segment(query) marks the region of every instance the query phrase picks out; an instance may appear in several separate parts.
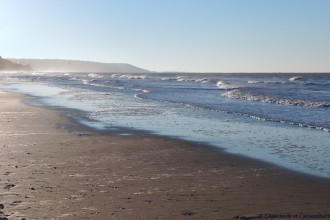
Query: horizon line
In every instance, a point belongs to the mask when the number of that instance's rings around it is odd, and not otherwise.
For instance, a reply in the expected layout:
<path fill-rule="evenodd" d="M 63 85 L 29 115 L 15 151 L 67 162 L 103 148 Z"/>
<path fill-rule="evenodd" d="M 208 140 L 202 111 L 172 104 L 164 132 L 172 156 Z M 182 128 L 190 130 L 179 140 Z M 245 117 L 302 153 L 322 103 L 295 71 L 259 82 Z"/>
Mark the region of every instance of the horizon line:
<path fill-rule="evenodd" d="M 186 73 L 199 74 L 197 73 L 206 74 L 247 74 L 251 73 L 260 74 L 264 73 L 265 74 L 276 74 L 274 73 L 281 74 L 295 74 L 293 73 L 300 74 L 306 74 L 310 73 L 321 74 L 325 74 L 330 73 L 330 69 L 329 71 L 320 71 L 322 72 L 316 71 L 302 71 L 304 72 L 296 71 L 255 71 L 257 72 L 251 71 L 247 72 L 237 71 L 230 72 L 224 71 L 213 71 L 209 72 L 191 71 L 177 71 L 175 70 L 171 71 L 167 70 L 163 71 L 158 71 L 146 69 L 144 67 L 136 66 L 135 64 L 131 64 L 126 62 L 107 62 L 101 61 L 83 60 L 75 59 L 55 58 L 7 58 L 7 57 L 3 59 L 24 60 L 54 60 L 71 61 L 88 62 L 106 64 L 125 64 L 134 66 L 140 68 L 144 69 L 148 72 L 157 73 Z M 50 72 L 48 71 L 36 71 L 39 72 Z M 56 71 L 51 71 L 54 72 L 58 72 Z"/>

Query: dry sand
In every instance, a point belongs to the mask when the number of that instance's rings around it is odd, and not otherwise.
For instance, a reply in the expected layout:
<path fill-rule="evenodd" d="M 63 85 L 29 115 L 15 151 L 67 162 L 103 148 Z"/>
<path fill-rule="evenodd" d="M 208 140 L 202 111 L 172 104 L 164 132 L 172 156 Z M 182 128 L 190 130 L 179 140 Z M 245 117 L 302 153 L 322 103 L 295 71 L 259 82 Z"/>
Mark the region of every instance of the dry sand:
<path fill-rule="evenodd" d="M 228 154 L 216 149 L 192 143 L 145 135 L 134 137 L 120 137 L 107 134 L 98 134 L 73 122 L 66 115 L 74 112 L 40 108 L 22 104 L 22 99 L 30 99 L 16 94 L 0 93 L 0 203 L 4 205 L 0 219 L 156 219 L 239 219 L 250 219 L 254 219 L 260 214 L 322 214 L 326 215 L 330 213 L 330 180 L 307 176 L 288 171 L 269 164 Z"/>

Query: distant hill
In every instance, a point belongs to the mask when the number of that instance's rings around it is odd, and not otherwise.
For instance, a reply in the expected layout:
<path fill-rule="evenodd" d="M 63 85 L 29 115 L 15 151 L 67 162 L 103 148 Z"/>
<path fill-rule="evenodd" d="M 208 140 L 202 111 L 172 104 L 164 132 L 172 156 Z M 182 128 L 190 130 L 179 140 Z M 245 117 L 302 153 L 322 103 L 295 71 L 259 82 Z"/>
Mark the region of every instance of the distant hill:
<path fill-rule="evenodd" d="M 63 72 L 86 72 L 121 73 L 140 73 L 149 72 L 149 71 L 129 64 L 121 63 L 104 63 L 85 61 L 70 60 L 54 59 L 10 59 L 11 61 L 26 65 L 30 65 L 35 71 L 40 71 Z"/>
<path fill-rule="evenodd" d="M 0 55 L 0 71 L 32 71 L 33 69 L 28 65 L 24 65 L 16 63 L 6 59 L 3 59 Z"/>

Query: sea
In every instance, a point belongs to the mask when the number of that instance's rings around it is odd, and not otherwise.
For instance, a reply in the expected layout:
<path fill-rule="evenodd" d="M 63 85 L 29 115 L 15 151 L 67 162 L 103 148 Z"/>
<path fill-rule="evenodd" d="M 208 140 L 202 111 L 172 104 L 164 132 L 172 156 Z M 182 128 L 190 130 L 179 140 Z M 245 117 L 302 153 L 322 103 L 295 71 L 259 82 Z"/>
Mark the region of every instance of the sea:
<path fill-rule="evenodd" d="M 1 90 L 26 94 L 36 97 L 39 105 L 64 108 L 75 109 L 81 111 L 81 117 L 73 117 L 80 123 L 99 131 L 117 131 L 116 135 L 130 136 L 134 135 L 134 131 L 141 131 L 153 135 L 159 135 L 172 138 L 189 141 L 219 148 L 229 153 L 235 154 L 264 161 L 295 171 L 319 177 L 330 178 L 330 73 L 294 73 L 290 74 L 278 73 L 234 73 L 230 74 L 220 73 L 150 73 L 144 74 L 78 73 L 4 73 L 0 76 L 6 81 L 0 86 Z"/>

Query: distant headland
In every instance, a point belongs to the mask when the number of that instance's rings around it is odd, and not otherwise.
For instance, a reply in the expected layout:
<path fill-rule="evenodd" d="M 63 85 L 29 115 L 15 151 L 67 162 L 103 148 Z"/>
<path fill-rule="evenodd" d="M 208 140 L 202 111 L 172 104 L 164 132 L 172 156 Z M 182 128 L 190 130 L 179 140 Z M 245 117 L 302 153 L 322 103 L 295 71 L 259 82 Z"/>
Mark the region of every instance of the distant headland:
<path fill-rule="evenodd" d="M 150 71 L 137 67 L 130 64 L 122 63 L 105 63 L 86 61 L 71 60 L 57 59 L 13 59 L 9 58 L 10 61 L 25 65 L 31 66 L 34 71 L 47 72 L 87 72 L 110 73 L 145 73 Z"/>
<path fill-rule="evenodd" d="M 26 64 L 20 64 L 15 62 L 9 61 L 11 60 L 3 59 L 0 55 L 0 71 L 33 71 L 33 70 L 30 65 Z"/>

